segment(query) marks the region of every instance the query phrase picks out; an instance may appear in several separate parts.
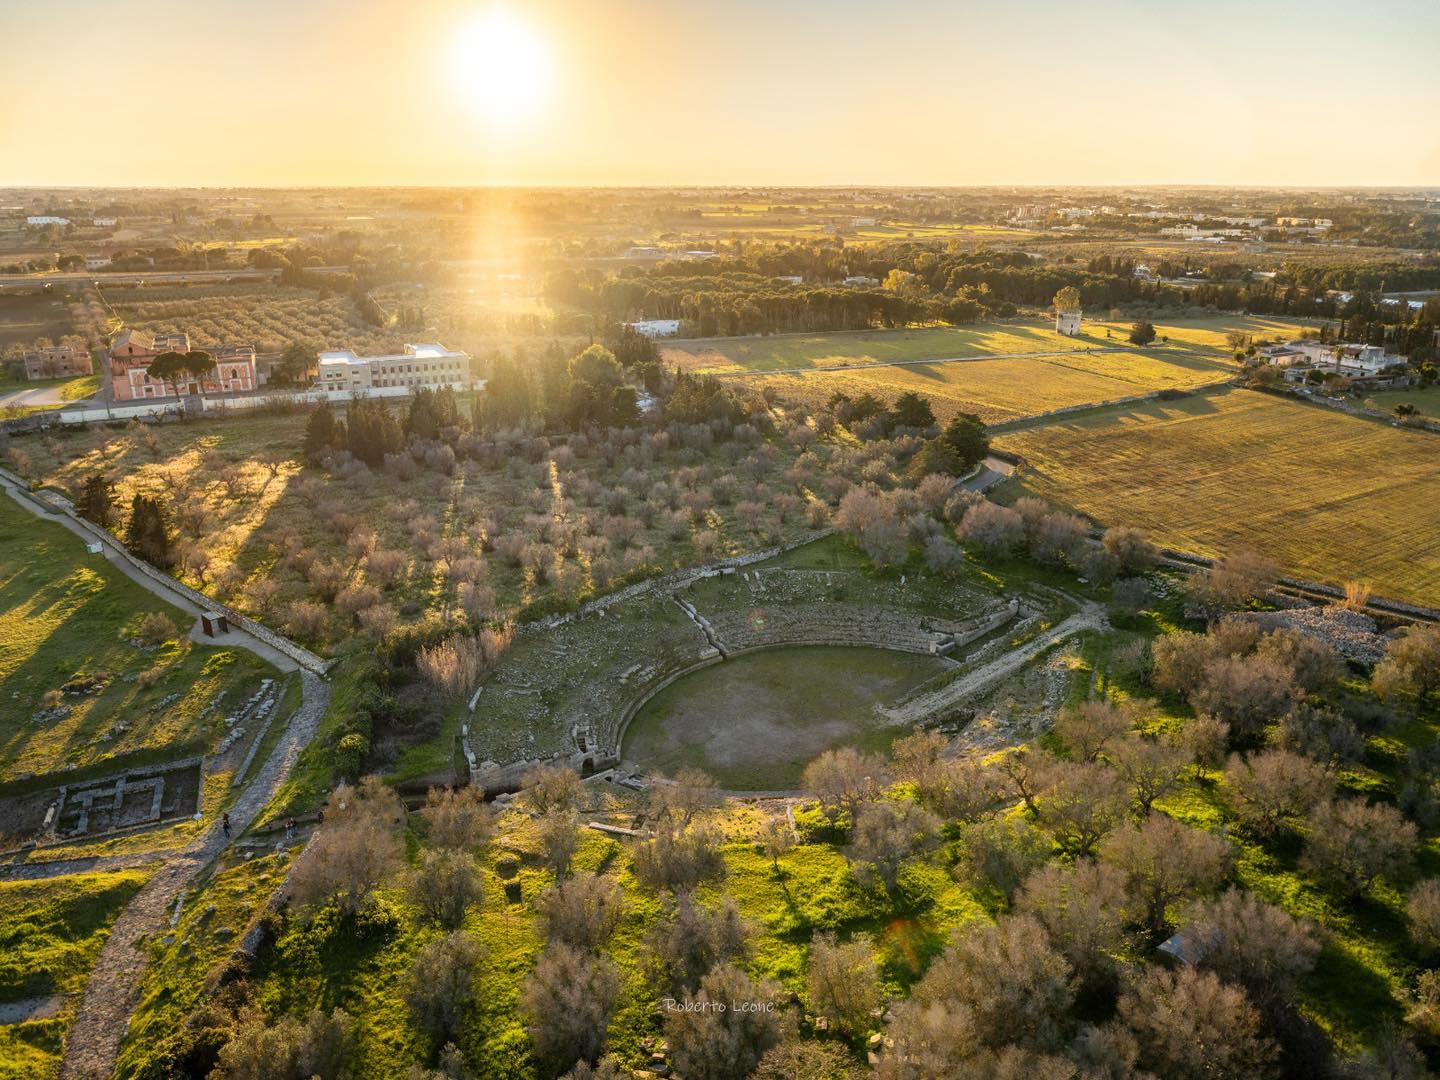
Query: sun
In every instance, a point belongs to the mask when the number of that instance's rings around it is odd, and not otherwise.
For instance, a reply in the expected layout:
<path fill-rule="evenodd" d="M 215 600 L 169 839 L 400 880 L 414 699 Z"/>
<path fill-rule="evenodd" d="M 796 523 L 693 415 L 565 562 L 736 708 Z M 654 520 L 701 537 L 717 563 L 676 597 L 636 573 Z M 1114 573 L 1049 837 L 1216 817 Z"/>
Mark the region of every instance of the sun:
<path fill-rule="evenodd" d="M 550 57 L 546 42 L 532 27 L 503 8 L 495 7 L 476 18 L 461 30 L 455 45 L 456 80 L 462 95 L 478 114 L 494 125 L 507 126 L 532 116 L 544 102 L 550 85 L 551 73 Z"/>

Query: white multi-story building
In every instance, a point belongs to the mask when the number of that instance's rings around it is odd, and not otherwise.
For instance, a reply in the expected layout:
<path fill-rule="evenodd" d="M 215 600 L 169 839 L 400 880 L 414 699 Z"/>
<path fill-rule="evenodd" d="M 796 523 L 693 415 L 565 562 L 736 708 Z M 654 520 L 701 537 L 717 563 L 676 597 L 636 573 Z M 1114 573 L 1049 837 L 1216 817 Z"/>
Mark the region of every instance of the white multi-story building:
<path fill-rule="evenodd" d="M 678 335 L 680 328 L 680 319 L 652 319 L 632 322 L 627 325 L 632 329 L 643 336 L 653 338 L 668 337 Z"/>
<path fill-rule="evenodd" d="M 320 352 L 318 360 L 320 388 L 329 391 L 357 392 L 379 387 L 397 387 L 464 390 L 470 383 L 469 354 L 449 350 L 438 343 L 405 344 L 402 355 L 358 356 L 350 351 Z"/>

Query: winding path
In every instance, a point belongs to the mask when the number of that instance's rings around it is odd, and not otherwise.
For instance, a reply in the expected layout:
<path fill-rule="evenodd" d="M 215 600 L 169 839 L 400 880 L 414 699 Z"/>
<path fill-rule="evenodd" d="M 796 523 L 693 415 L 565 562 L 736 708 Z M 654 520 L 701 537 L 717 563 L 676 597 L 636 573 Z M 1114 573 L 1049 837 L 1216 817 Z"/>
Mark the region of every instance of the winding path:
<path fill-rule="evenodd" d="M 148 961 L 142 948 L 143 938 L 165 927 L 175 901 L 190 883 L 230 842 L 216 823 L 180 853 L 167 857 L 164 866 L 141 890 L 119 916 L 93 968 L 71 1026 L 60 1074 L 63 1080 L 102 1080 L 111 1074 L 137 1000 L 139 983 Z M 237 836 L 249 827 L 288 776 L 301 750 L 313 737 L 329 703 L 330 687 L 311 673 L 302 673 L 303 700 L 260 772 L 228 810 Z"/>
<path fill-rule="evenodd" d="M 92 871 L 164 864 L 120 913 L 92 969 L 70 1028 L 60 1075 L 65 1080 L 101 1080 L 110 1076 L 137 1000 L 139 983 L 149 959 L 142 948 L 145 937 L 165 927 L 176 899 L 230 842 L 217 821 L 178 853 L 83 858 L 5 867 L 6 880 L 43 879 L 79 871 Z M 234 835 L 244 834 L 290 774 L 302 749 L 312 740 L 330 702 L 330 688 L 321 678 L 302 668 L 302 700 L 267 759 L 228 810 Z M 89 539 L 77 523 L 30 494 L 9 474 L 0 470 L 0 487 L 21 507 L 43 519 L 61 524 L 82 539 Z M 214 639 L 196 638 L 208 644 L 233 645 L 250 650 L 284 672 L 299 668 L 293 659 L 243 629 L 235 628 Z M 199 615 L 199 607 L 183 595 L 110 555 L 104 554 L 111 564 L 144 588 L 187 613 Z"/>
<path fill-rule="evenodd" d="M 908 724 L 919 723 L 949 709 L 971 695 L 985 689 L 1016 671 L 1045 651 L 1081 631 L 1107 628 L 1109 624 L 1104 608 L 1088 601 L 1080 610 L 1031 641 L 948 682 L 932 691 L 918 696 L 895 707 L 881 710 L 893 722 Z"/>

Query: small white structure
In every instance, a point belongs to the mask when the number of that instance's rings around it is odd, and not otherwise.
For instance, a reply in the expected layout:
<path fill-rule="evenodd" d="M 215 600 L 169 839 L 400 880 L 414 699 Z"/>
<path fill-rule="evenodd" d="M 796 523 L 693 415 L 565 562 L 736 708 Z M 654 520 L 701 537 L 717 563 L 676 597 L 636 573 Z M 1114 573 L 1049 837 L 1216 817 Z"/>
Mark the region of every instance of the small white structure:
<path fill-rule="evenodd" d="M 1076 309 L 1071 311 L 1058 311 L 1056 317 L 1055 329 L 1057 333 L 1067 336 L 1075 336 L 1079 334 L 1081 327 L 1081 311 Z"/>
<path fill-rule="evenodd" d="M 863 275 L 850 275 L 843 279 L 843 284 L 847 286 L 859 286 L 864 287 L 877 286 L 880 284 L 879 279 L 871 276 Z"/>
<path fill-rule="evenodd" d="M 469 383 L 469 354 L 449 350 L 438 344 L 405 344 L 403 354 L 361 357 L 348 350 L 321 352 L 318 360 L 319 374 L 318 387 L 323 390 L 353 392 L 379 387 L 396 387 L 463 390 Z"/>
<path fill-rule="evenodd" d="M 629 327 L 645 337 L 655 338 L 674 336 L 679 333 L 680 325 L 680 319 L 656 319 L 654 320 L 642 320 L 629 323 Z"/>
<path fill-rule="evenodd" d="M 117 225 L 118 219 L 114 217 L 102 217 L 93 219 L 94 227 L 108 228 L 112 228 Z"/>
<path fill-rule="evenodd" d="M 89 254 L 85 256 L 85 265 L 87 270 L 97 270 L 111 265 L 112 261 L 111 256 L 100 254 Z"/>
<path fill-rule="evenodd" d="M 70 225 L 70 219 L 63 217 L 51 215 L 37 215 L 27 217 L 26 222 L 26 226 Z"/>

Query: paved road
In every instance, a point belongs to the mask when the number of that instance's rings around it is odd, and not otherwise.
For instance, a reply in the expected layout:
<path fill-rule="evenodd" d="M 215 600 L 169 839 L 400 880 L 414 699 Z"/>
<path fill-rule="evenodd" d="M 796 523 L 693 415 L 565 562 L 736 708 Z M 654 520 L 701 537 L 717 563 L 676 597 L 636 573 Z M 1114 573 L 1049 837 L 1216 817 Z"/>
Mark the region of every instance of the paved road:
<path fill-rule="evenodd" d="M 58 386 L 46 386 L 18 390 L 0 395 L 0 408 L 15 406 L 58 406 L 65 403 Z"/>
<path fill-rule="evenodd" d="M 247 280 L 261 280 L 278 277 L 279 269 L 243 270 L 110 272 L 79 271 L 44 274 L 0 275 L 0 287 L 32 287 L 50 284 L 89 284 L 97 282 L 103 285 L 131 284 L 140 282 L 151 283 L 194 283 L 224 281 L 228 279 Z"/>
<path fill-rule="evenodd" d="M 958 482 L 958 486 L 966 490 L 985 493 L 1014 474 L 1016 467 L 1013 463 L 994 456 L 987 456 L 981 463 L 979 470 L 975 475 Z"/>

